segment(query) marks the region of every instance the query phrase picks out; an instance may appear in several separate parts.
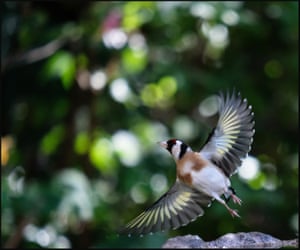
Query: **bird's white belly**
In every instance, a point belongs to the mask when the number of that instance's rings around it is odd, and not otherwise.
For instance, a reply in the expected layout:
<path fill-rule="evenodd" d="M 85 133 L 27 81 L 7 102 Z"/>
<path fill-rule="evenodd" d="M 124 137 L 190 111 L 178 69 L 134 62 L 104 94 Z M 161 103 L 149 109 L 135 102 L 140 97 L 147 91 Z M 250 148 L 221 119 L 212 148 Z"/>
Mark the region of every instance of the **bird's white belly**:
<path fill-rule="evenodd" d="M 199 171 L 192 171 L 192 174 L 193 186 L 197 189 L 213 197 L 216 195 L 220 196 L 221 195 L 226 191 L 227 191 L 229 186 L 230 186 L 230 181 L 225 175 L 221 173 L 221 171 L 214 166 L 209 166 L 204 168 Z"/>

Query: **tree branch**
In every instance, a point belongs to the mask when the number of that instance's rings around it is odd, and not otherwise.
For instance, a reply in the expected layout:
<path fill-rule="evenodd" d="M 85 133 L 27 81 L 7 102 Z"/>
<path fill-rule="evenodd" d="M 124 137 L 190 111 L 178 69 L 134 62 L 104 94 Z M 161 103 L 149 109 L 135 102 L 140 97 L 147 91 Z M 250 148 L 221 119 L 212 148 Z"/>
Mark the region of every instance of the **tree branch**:
<path fill-rule="evenodd" d="M 34 63 L 35 62 L 41 60 L 50 56 L 56 52 L 59 49 L 67 42 L 67 38 L 65 37 L 61 37 L 46 44 L 37 48 L 35 48 L 26 52 L 8 57 L 9 58 L 4 58 L 1 68 L 1 72 L 3 72 L 9 68 L 10 68 L 17 65 L 24 64 Z"/>

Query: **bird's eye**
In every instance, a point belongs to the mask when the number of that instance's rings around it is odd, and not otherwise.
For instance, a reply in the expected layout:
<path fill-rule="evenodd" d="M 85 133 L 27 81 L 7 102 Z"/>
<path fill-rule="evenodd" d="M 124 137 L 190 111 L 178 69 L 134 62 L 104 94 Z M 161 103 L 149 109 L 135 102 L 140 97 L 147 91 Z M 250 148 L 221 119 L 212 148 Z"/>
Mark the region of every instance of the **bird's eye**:
<path fill-rule="evenodd" d="M 173 146 L 176 144 L 177 140 L 175 139 L 171 139 L 167 141 L 167 149 L 170 153 L 171 151 Z"/>

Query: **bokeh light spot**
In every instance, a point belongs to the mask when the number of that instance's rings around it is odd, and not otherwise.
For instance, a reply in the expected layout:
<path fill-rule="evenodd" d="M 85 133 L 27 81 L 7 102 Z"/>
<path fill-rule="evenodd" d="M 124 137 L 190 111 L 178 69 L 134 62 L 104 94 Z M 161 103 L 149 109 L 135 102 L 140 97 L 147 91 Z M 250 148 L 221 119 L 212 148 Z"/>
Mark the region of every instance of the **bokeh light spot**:
<path fill-rule="evenodd" d="M 164 76 L 157 82 L 159 83 L 150 83 L 145 86 L 142 90 L 141 94 L 141 98 L 144 104 L 151 107 L 167 107 L 170 103 L 177 90 L 177 82 L 175 78 L 171 76 Z"/>
<path fill-rule="evenodd" d="M 128 44 L 130 48 L 137 51 L 141 50 L 145 50 L 147 49 L 145 37 L 142 34 L 138 33 L 134 33 L 136 34 L 132 34 L 129 38 Z"/>
<path fill-rule="evenodd" d="M 165 176 L 161 174 L 155 174 L 151 177 L 150 182 L 151 187 L 155 192 L 159 193 L 165 191 L 165 190 L 167 187 L 167 180 Z"/>
<path fill-rule="evenodd" d="M 201 116 L 205 117 L 209 117 L 215 115 L 218 111 L 218 97 L 215 95 L 213 95 L 206 98 L 202 101 L 201 102 L 199 106 L 198 105 L 198 110 L 201 115 Z"/>
<path fill-rule="evenodd" d="M 193 138 L 196 134 L 196 127 L 193 121 L 192 120 L 185 116 L 178 116 L 180 117 L 176 118 L 173 124 L 173 126 L 174 134 L 176 138 L 180 138 L 183 140 L 188 140 Z"/>
<path fill-rule="evenodd" d="M 218 48 L 224 48 L 228 43 L 228 28 L 225 26 L 221 24 L 218 24 L 214 26 L 209 30 L 208 35 L 209 40 L 212 46 Z"/>
<path fill-rule="evenodd" d="M 236 11 L 232 10 L 225 10 L 222 14 L 221 18 L 224 23 L 231 26 L 237 25 L 239 21 L 239 16 Z"/>
<path fill-rule="evenodd" d="M 249 156 L 242 161 L 242 165 L 238 168 L 238 174 L 242 179 L 247 180 L 251 180 L 255 178 L 259 172 L 260 166 L 259 162 L 255 157 Z"/>
<path fill-rule="evenodd" d="M 143 49 L 139 50 L 134 50 L 130 48 L 126 48 L 128 49 L 123 50 L 122 55 L 122 64 L 125 70 L 129 72 L 130 73 L 137 73 L 143 70 L 145 67 L 147 63 L 147 51 Z"/>
<path fill-rule="evenodd" d="M 118 78 L 111 82 L 109 90 L 112 97 L 115 101 L 123 103 L 130 99 L 132 97 L 132 93 L 128 85 L 128 82 L 123 78 Z"/>
<path fill-rule="evenodd" d="M 103 41 L 106 47 L 109 48 L 120 49 L 125 46 L 126 43 L 128 38 L 127 37 L 126 33 L 121 29 L 119 28 L 114 28 L 104 32 L 103 37 Z"/>
<path fill-rule="evenodd" d="M 114 172 L 115 168 L 115 163 L 113 157 L 113 146 L 109 139 L 103 138 L 97 138 L 92 144 L 89 153 L 90 160 L 102 173 L 107 174 L 111 174 Z"/>
<path fill-rule="evenodd" d="M 90 85 L 92 89 L 97 91 L 102 89 L 106 85 L 107 77 L 105 73 L 102 71 L 100 70 L 93 73 L 90 78 Z"/>
<path fill-rule="evenodd" d="M 215 7 L 212 4 L 203 2 L 199 2 L 192 5 L 190 11 L 193 16 L 200 17 L 204 19 L 213 19 L 216 13 Z"/>
<path fill-rule="evenodd" d="M 128 167 L 132 167 L 136 166 L 140 159 L 141 155 L 141 148 L 137 139 L 135 135 L 129 132 L 124 130 L 120 130 L 115 133 L 112 137 L 112 142 L 113 146 L 121 161 L 124 165 Z"/>
<path fill-rule="evenodd" d="M 138 184 L 136 185 L 131 189 L 130 194 L 131 197 L 135 203 L 144 203 L 146 200 L 146 196 L 142 189 L 141 190 L 141 186 L 142 185 Z"/>
<path fill-rule="evenodd" d="M 24 167 L 18 166 L 14 168 L 8 176 L 8 185 L 11 191 L 12 191 L 12 195 L 18 196 L 22 194 L 24 191 L 25 173 Z"/>

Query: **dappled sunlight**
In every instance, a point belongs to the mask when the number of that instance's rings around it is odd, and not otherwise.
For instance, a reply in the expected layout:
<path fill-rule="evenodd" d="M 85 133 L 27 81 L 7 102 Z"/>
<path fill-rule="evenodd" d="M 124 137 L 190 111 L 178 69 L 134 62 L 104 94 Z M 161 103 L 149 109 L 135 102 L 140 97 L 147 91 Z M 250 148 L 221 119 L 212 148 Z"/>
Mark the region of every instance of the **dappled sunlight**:
<path fill-rule="evenodd" d="M 107 82 L 107 77 L 104 71 L 100 70 L 98 70 L 91 74 L 90 81 L 90 85 L 93 90 L 98 91 L 102 89 L 103 89 Z"/>
<path fill-rule="evenodd" d="M 128 38 L 126 34 L 122 29 L 118 28 L 113 28 L 115 29 L 110 29 L 109 31 L 105 31 L 103 35 L 103 41 L 106 47 L 109 48 L 120 49 L 125 46 L 126 43 Z"/>
<path fill-rule="evenodd" d="M 155 3 L 151 2 L 137 2 L 133 1 L 135 2 L 128 2 L 124 5 L 124 9 L 122 21 L 122 26 L 125 30 L 125 31 L 129 32 L 133 30 L 137 29 L 143 24 L 148 22 L 152 20 L 154 14 L 153 9 L 155 5 Z"/>
<path fill-rule="evenodd" d="M 133 94 L 126 79 L 122 78 L 119 78 L 112 81 L 109 87 L 110 93 L 113 98 L 115 101 L 123 103 L 130 100 L 132 97 L 133 99 Z"/>
<path fill-rule="evenodd" d="M 140 72 L 145 69 L 146 66 L 148 61 L 148 54 L 146 50 L 142 49 L 136 49 L 126 48 L 122 53 L 122 64 L 125 70 L 132 74 Z"/>
<path fill-rule="evenodd" d="M 98 199 L 99 197 L 99 202 L 94 202 L 96 203 L 100 203 L 104 202 L 112 204 L 117 202 L 118 201 L 118 197 L 116 196 L 115 189 L 115 183 L 108 181 L 104 179 L 97 179 L 93 184 L 94 195 L 93 198 L 97 197 Z"/>
<path fill-rule="evenodd" d="M 201 116 L 205 117 L 209 117 L 215 115 L 218 111 L 218 100 L 216 95 L 213 95 L 206 98 L 202 101 L 201 102 L 198 107 L 198 110 Z"/>
<path fill-rule="evenodd" d="M 167 181 L 166 177 L 162 174 L 157 174 L 159 173 L 152 175 L 151 179 L 150 180 L 150 185 L 151 187 L 155 192 L 160 194 L 168 188 L 167 185 Z"/>
<path fill-rule="evenodd" d="M 138 33 L 133 33 L 135 34 L 131 34 L 129 38 L 128 45 L 131 49 L 138 51 L 143 50 L 147 50 L 146 40 L 144 36 L 142 34 Z"/>
<path fill-rule="evenodd" d="M 144 104 L 151 107 L 168 107 L 171 103 L 172 99 L 175 94 L 177 90 L 177 82 L 175 78 L 171 76 L 166 76 L 159 79 L 160 80 L 156 83 L 148 83 L 143 89 L 141 93 L 141 98 Z"/>
<path fill-rule="evenodd" d="M 144 203 L 146 201 L 147 197 L 145 193 L 141 187 L 141 186 L 139 183 L 137 184 L 131 188 L 130 193 L 130 195 L 133 201 L 138 204 L 140 203 Z"/>
<path fill-rule="evenodd" d="M 227 27 L 221 24 L 216 25 L 211 27 L 210 28 L 208 32 L 208 37 L 209 41 L 213 47 L 219 48 L 223 48 L 228 45 L 229 41 L 228 40 L 228 31 Z"/>
<path fill-rule="evenodd" d="M 176 138 L 180 138 L 183 140 L 190 140 L 194 138 L 197 134 L 197 128 L 193 120 L 186 116 L 178 116 L 173 123 L 173 127 L 174 135 Z"/>
<path fill-rule="evenodd" d="M 61 51 L 51 56 L 44 67 L 44 72 L 46 73 L 45 75 L 49 78 L 61 77 L 62 84 L 65 89 L 70 89 L 73 84 L 74 77 L 76 69 L 75 60 L 74 56 L 70 53 L 66 51 Z"/>
<path fill-rule="evenodd" d="M 270 191 L 275 191 L 281 184 L 280 180 L 277 175 L 275 166 L 269 162 L 263 163 L 260 162 L 258 158 L 249 155 L 242 161 L 242 165 L 241 166 L 238 170 L 238 174 L 240 178 L 246 182 L 251 188 L 256 189 L 264 189 Z"/>
<path fill-rule="evenodd" d="M 12 197 L 13 196 L 18 196 L 22 195 L 24 191 L 25 179 L 25 169 L 21 166 L 17 166 L 11 171 L 7 178 L 9 188 L 10 188 Z"/>
<path fill-rule="evenodd" d="M 72 223 L 72 216 L 78 217 L 83 220 L 90 220 L 93 215 L 93 204 L 91 198 L 91 187 L 89 182 L 85 175 L 84 175 L 75 169 L 66 169 L 59 174 L 57 180 L 57 185 L 63 189 L 63 198 L 58 206 L 57 215 L 58 220 L 62 219 L 66 224 Z"/>
<path fill-rule="evenodd" d="M 190 10 L 191 14 L 197 17 L 200 17 L 204 19 L 212 19 L 215 17 L 216 11 L 215 7 L 212 4 L 208 2 L 201 2 L 199 3 L 193 3 Z"/>
<path fill-rule="evenodd" d="M 169 137 L 168 131 L 166 126 L 163 124 L 159 122 L 147 121 L 142 121 L 133 125 L 133 130 L 139 137 L 142 143 L 142 146 L 150 150 L 154 148 L 156 149 L 159 147 L 156 147 L 155 143 Z"/>
<path fill-rule="evenodd" d="M 29 241 L 37 243 L 39 246 L 43 247 L 64 248 L 70 248 L 71 244 L 67 237 L 58 234 L 53 226 L 49 225 L 45 225 L 47 226 L 41 228 L 36 226 L 33 224 L 27 224 L 24 229 L 24 237 Z"/>
<path fill-rule="evenodd" d="M 258 160 L 254 157 L 252 156 L 248 156 L 242 161 L 242 165 L 238 169 L 238 176 L 247 181 L 250 180 L 254 179 L 258 174 L 260 170 L 260 164 Z"/>
<path fill-rule="evenodd" d="M 117 131 L 112 137 L 112 142 L 114 149 L 120 158 L 121 161 L 125 166 L 130 167 L 135 167 L 138 163 L 140 160 L 141 156 L 141 152 L 139 142 L 135 135 L 129 132 L 130 131 L 126 131 L 120 130 L 122 131 Z"/>
<path fill-rule="evenodd" d="M 236 11 L 229 9 L 231 10 L 225 10 L 222 14 L 221 18 L 224 23 L 229 26 L 233 26 L 238 24 L 239 20 L 239 15 Z"/>
<path fill-rule="evenodd" d="M 104 175 L 110 174 L 114 174 L 116 167 L 116 163 L 114 157 L 114 147 L 112 143 L 109 139 L 105 138 L 96 138 L 92 143 L 89 152 L 89 158 L 92 164 L 94 164 L 96 168 L 100 170 Z"/>

